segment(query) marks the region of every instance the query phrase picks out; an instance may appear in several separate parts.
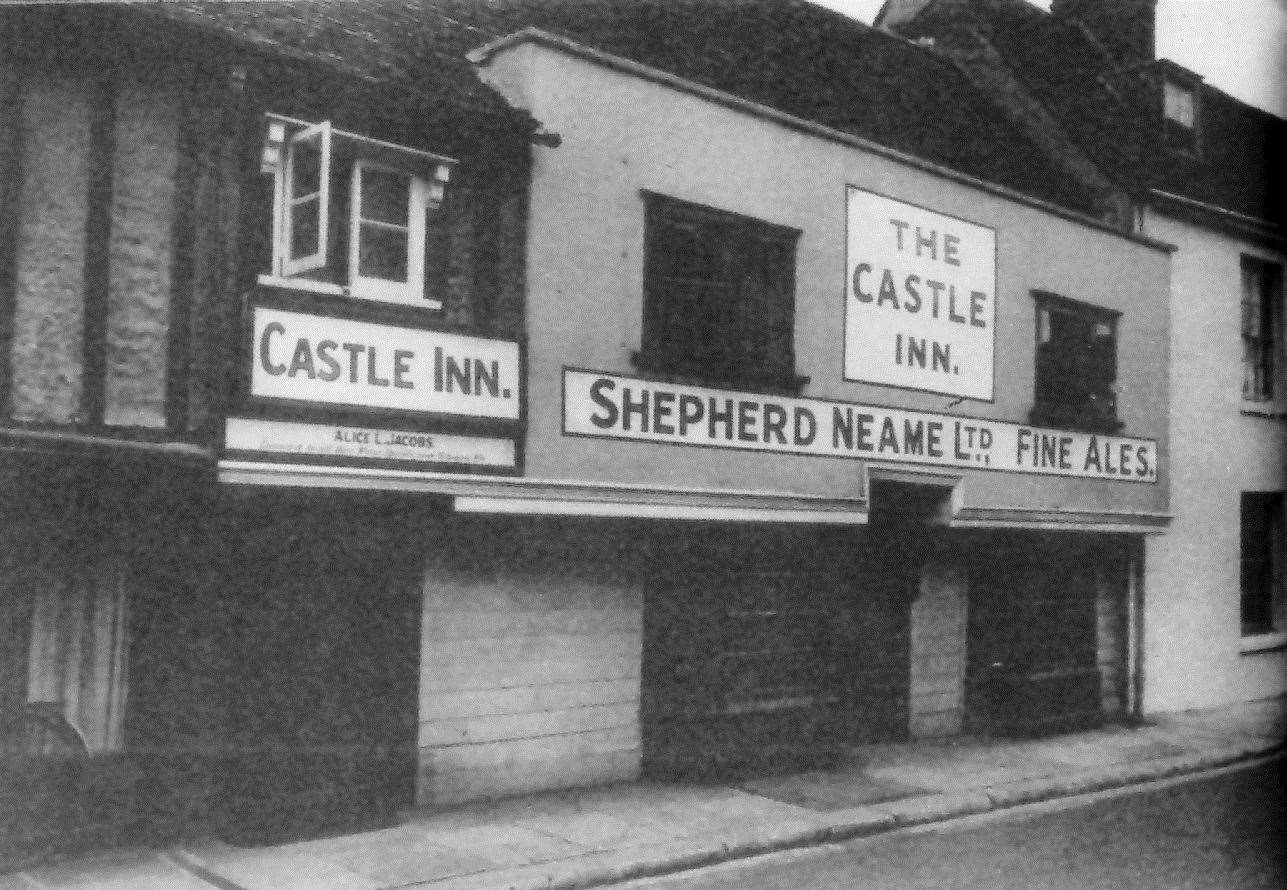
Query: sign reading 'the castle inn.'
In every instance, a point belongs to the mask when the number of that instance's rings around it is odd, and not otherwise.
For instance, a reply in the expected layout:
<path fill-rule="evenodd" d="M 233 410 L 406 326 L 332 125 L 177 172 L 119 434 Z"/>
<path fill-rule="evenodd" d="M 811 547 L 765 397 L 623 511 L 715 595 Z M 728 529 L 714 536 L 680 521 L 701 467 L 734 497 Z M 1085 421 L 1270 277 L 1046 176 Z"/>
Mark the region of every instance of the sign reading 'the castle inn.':
<path fill-rule="evenodd" d="M 847 188 L 847 269 L 843 376 L 849 380 L 987 401 L 993 400 L 995 297 L 995 230 L 852 187 Z"/>
<path fill-rule="evenodd" d="M 252 308 L 245 412 L 256 416 L 229 417 L 224 448 L 237 456 L 289 462 L 441 469 L 445 467 L 489 467 L 501 470 L 517 469 L 516 443 L 521 417 L 521 366 L 518 343 L 410 327 L 309 313 L 262 305 Z"/>

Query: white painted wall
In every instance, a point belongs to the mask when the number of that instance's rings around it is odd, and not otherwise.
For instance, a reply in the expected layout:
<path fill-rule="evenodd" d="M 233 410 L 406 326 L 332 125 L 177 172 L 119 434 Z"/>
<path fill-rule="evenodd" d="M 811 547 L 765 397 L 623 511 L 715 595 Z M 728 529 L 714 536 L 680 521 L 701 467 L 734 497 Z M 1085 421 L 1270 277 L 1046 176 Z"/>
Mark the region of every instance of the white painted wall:
<path fill-rule="evenodd" d="M 1246 253 L 1283 264 L 1285 255 L 1163 214 L 1149 213 L 1146 233 L 1179 246 L 1172 263 L 1171 467 L 1173 524 L 1167 534 L 1149 541 L 1146 551 L 1143 708 L 1146 712 L 1203 707 L 1267 697 L 1287 692 L 1287 649 L 1250 653 L 1241 652 L 1239 556 L 1239 492 L 1287 489 L 1287 418 L 1245 414 L 1241 398 L 1240 256 Z"/>

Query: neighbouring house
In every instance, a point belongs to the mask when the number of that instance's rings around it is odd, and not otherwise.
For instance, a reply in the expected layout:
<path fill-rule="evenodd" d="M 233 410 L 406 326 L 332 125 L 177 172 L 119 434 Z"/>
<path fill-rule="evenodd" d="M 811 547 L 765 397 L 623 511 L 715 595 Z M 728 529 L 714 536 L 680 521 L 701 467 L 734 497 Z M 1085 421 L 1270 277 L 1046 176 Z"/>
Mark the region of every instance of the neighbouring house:
<path fill-rule="evenodd" d="M 34 762 L 69 772 L 103 759 L 137 830 L 282 837 L 506 795 L 652 777 L 728 775 L 822 762 L 855 742 L 976 732 L 1048 732 L 1137 713 L 1146 567 L 1171 515 L 1169 245 L 1124 228 L 1121 194 L 1078 175 L 951 59 L 800 0 L 248 1 L 4 9 L 0 39 L 0 258 L 5 457 L 3 666 L 7 795 Z M 67 819 L 85 798 L 63 793 Z"/>
<path fill-rule="evenodd" d="M 479 81 L 464 57 L 435 50 L 408 13 L 389 6 L 345 25 L 308 3 L 246 16 L 245 28 L 182 4 L 65 4 L 0 10 L 0 470 L 4 493 L 0 516 L 0 837 L 10 862 L 51 849 L 183 831 L 287 831 L 329 820 L 380 819 L 412 802 L 420 644 L 417 522 L 440 503 L 381 493 L 231 486 L 218 481 L 220 467 L 284 429 L 297 457 L 311 447 L 344 454 L 344 445 L 311 439 L 319 415 L 308 393 L 285 399 L 272 382 L 305 374 L 312 381 L 380 380 L 400 395 L 414 372 L 382 335 L 395 326 L 450 356 L 487 355 L 466 385 L 487 385 L 499 358 L 515 391 L 480 413 L 483 397 L 462 396 L 432 411 L 391 400 L 372 449 L 396 465 L 515 471 L 527 144 L 534 127 Z M 250 374 L 255 323 L 272 330 L 264 380 Z M 338 411 L 370 426 L 370 412 L 341 399 Z M 298 344 L 316 338 L 312 356 Z"/>
<path fill-rule="evenodd" d="M 1041 140 L 1051 161 L 1104 198 L 1105 206 L 1134 207 L 1124 219 L 1134 231 L 1176 245 L 1171 278 L 1171 360 L 1172 526 L 1147 551 L 1142 703 L 1146 711 L 1212 706 L 1279 695 L 1287 690 L 1287 597 L 1284 493 L 1287 489 L 1287 430 L 1283 267 L 1287 252 L 1285 178 L 1277 161 L 1287 149 L 1287 121 L 1235 99 L 1171 60 L 1155 58 L 1155 0 L 1055 0 L 1049 13 L 1019 0 L 890 0 L 876 22 L 959 66 L 1023 130 Z"/>

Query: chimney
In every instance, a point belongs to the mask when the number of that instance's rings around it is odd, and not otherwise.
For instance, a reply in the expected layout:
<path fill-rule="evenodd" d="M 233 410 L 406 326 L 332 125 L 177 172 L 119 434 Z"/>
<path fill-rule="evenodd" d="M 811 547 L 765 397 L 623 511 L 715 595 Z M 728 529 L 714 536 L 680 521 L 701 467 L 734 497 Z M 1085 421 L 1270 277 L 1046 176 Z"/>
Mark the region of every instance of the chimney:
<path fill-rule="evenodd" d="M 1058 17 L 1081 22 L 1124 67 L 1153 61 L 1155 57 L 1155 9 L 1157 0 L 1052 0 L 1051 13 Z"/>

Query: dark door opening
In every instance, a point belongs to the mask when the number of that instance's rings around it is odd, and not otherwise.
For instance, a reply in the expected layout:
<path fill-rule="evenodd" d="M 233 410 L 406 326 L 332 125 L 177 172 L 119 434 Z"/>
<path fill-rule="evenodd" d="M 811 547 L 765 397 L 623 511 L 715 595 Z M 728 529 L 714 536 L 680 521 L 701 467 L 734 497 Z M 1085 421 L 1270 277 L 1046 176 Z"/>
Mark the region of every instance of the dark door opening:
<path fill-rule="evenodd" d="M 833 759 L 851 741 L 896 735 L 906 723 L 906 604 L 893 605 L 863 584 L 856 533 L 743 526 L 688 527 L 682 535 L 657 533 L 662 557 L 645 593 L 641 715 L 645 774 L 658 778 L 717 778 L 803 768 Z"/>
<path fill-rule="evenodd" d="M 231 643 L 235 651 L 227 679 L 232 754 L 226 789 L 228 835 L 259 843 L 389 822 L 413 800 L 418 706 L 420 604 L 416 549 L 425 545 L 405 532 L 406 504 L 378 499 L 339 503 L 333 496 L 322 511 L 317 503 L 296 503 L 279 511 L 245 543 Z M 340 506 L 345 520 L 333 519 Z"/>
<path fill-rule="evenodd" d="M 1063 731 L 1095 725 L 1102 720 L 1100 671 L 1097 665 L 1097 589 L 1112 549 L 1098 548 L 1067 535 L 1058 538 L 1018 534 L 992 537 L 976 546 L 975 553 L 987 555 L 972 564 L 968 618 L 968 659 L 965 707 L 968 728 L 979 733 L 1028 734 Z"/>

